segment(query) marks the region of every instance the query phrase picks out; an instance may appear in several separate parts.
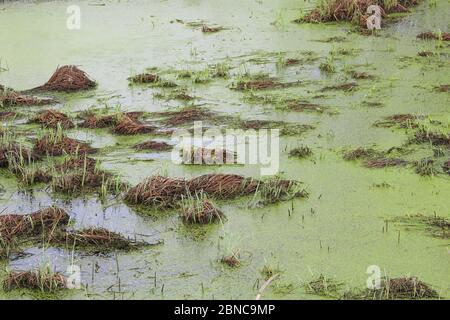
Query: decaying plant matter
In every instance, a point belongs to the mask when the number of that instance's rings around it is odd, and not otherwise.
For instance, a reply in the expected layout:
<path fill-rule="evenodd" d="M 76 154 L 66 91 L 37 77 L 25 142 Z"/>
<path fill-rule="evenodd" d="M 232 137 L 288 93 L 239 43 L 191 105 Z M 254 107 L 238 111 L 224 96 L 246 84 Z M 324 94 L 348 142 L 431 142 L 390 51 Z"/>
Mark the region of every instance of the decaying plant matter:
<path fill-rule="evenodd" d="M 146 244 L 146 243 L 127 238 L 120 234 L 108 230 L 104 228 L 95 228 L 94 227 L 81 230 L 74 230 L 63 232 L 55 233 L 50 240 L 52 243 L 63 244 L 70 248 L 77 247 L 92 249 L 96 251 L 127 250 L 134 249 Z"/>
<path fill-rule="evenodd" d="M 44 128 L 51 128 L 55 129 L 59 126 L 64 129 L 68 129 L 74 127 L 74 125 L 72 121 L 64 114 L 58 111 L 54 110 L 47 110 L 45 111 L 40 113 L 30 121 L 32 122 L 41 124 Z"/>
<path fill-rule="evenodd" d="M 408 8 L 418 4 L 419 0 L 400 0 L 396 1 L 374 0 L 325 0 L 319 1 L 318 5 L 311 11 L 300 19 L 295 20 L 295 22 L 302 23 L 302 22 L 317 23 L 333 21 L 349 21 L 359 25 L 361 28 L 367 28 L 366 20 L 370 16 L 367 12 L 367 8 L 371 5 L 378 5 L 381 9 L 381 14 L 384 18 L 389 13 L 393 13 L 408 12 Z"/>
<path fill-rule="evenodd" d="M 51 133 L 46 135 L 41 138 L 36 140 L 33 149 L 33 154 L 41 156 L 45 155 L 56 156 L 60 156 L 64 154 L 68 154 L 77 155 L 87 154 L 95 152 L 95 150 L 85 143 L 68 137 L 62 134 L 55 133 Z"/>
<path fill-rule="evenodd" d="M 54 292 L 58 290 L 65 289 L 67 288 L 67 280 L 62 274 L 53 272 L 47 268 L 43 270 L 27 271 L 18 271 L 10 272 L 7 276 L 3 283 L 3 287 L 5 291 L 9 291 L 17 289 L 24 289 L 39 290 L 43 292 Z"/>
<path fill-rule="evenodd" d="M 172 149 L 172 146 L 166 143 L 167 142 L 163 142 L 151 140 L 150 141 L 146 141 L 138 144 L 133 147 L 137 150 L 143 150 L 162 151 L 167 151 Z"/>
<path fill-rule="evenodd" d="M 44 233 L 48 234 L 53 232 L 58 228 L 62 228 L 66 226 L 69 221 L 69 215 L 63 209 L 55 207 L 48 207 L 27 215 L 9 214 L 0 216 L 0 235 L 3 240 L 11 241 L 15 238 L 23 236 L 36 236 Z"/>
<path fill-rule="evenodd" d="M 181 216 L 182 220 L 186 223 L 209 224 L 218 221 L 222 221 L 225 217 L 222 211 L 215 207 L 215 205 L 205 196 L 201 194 L 196 194 L 196 195 L 187 197 L 182 200 L 181 205 Z"/>
<path fill-rule="evenodd" d="M 93 89 L 96 85 L 95 81 L 91 80 L 87 74 L 76 66 L 72 65 L 66 65 L 64 66 L 58 67 L 54 73 L 48 81 L 43 85 L 34 89 L 34 90 L 51 91 L 69 92 Z"/>
<path fill-rule="evenodd" d="M 154 132 L 157 129 L 154 127 L 149 125 L 143 124 L 136 120 L 125 115 L 124 115 L 119 118 L 119 119 L 113 128 L 113 132 L 117 134 L 126 135 L 132 135 L 150 133 Z"/>
<path fill-rule="evenodd" d="M 19 93 L 13 90 L 0 85 L 0 106 L 6 107 L 11 106 L 24 106 L 41 105 L 45 105 L 50 104 L 54 102 L 54 100 L 49 98 L 40 98 L 32 96 Z"/>

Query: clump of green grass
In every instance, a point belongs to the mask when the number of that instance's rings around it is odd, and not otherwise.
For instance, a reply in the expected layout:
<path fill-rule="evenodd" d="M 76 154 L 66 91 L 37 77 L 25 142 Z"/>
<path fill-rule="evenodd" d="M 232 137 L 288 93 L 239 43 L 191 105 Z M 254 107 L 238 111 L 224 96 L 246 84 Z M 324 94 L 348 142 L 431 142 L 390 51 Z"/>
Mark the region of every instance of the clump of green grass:
<path fill-rule="evenodd" d="M 438 174 L 438 170 L 434 167 L 434 160 L 429 158 L 423 158 L 415 163 L 415 172 L 420 175 L 423 176 L 432 176 Z"/>
<path fill-rule="evenodd" d="M 61 274 L 53 271 L 47 263 L 45 266 L 40 267 L 40 269 L 32 271 L 22 271 L 10 272 L 7 276 L 3 283 L 3 287 L 5 291 L 9 291 L 17 289 L 23 289 L 38 290 L 45 293 L 53 293 L 62 289 L 67 289 L 67 281 L 65 277 Z"/>
<path fill-rule="evenodd" d="M 438 293 L 429 285 L 421 281 L 416 277 L 404 276 L 406 277 L 392 278 L 385 277 L 381 282 L 380 288 L 359 290 L 351 290 L 343 294 L 341 298 L 343 299 L 360 300 L 385 300 L 406 299 L 410 300 L 417 299 L 434 299 L 439 298 Z"/>
<path fill-rule="evenodd" d="M 194 195 L 190 195 L 184 196 L 180 202 L 180 211 L 182 220 L 186 223 L 205 224 L 210 224 L 218 221 L 222 221 L 226 218 L 223 212 L 216 208 L 214 204 L 210 201 L 204 193 L 201 192 Z"/>
<path fill-rule="evenodd" d="M 324 72 L 329 73 L 334 73 L 336 70 L 334 64 L 334 56 L 331 52 L 327 57 L 326 60 L 319 65 L 319 69 Z"/>
<path fill-rule="evenodd" d="M 334 297 L 338 296 L 338 292 L 342 284 L 331 278 L 327 278 L 327 277 L 321 274 L 317 279 L 314 279 L 304 285 L 306 291 L 311 294 L 328 297 Z"/>
<path fill-rule="evenodd" d="M 262 269 L 261 272 L 262 277 L 263 275 L 264 280 L 267 280 L 277 274 L 279 274 L 283 272 L 280 267 L 279 265 L 274 266 L 274 265 L 265 264 Z"/>
<path fill-rule="evenodd" d="M 440 217 L 436 214 L 432 216 L 420 214 L 416 214 L 414 215 L 408 215 L 396 218 L 392 221 L 397 222 L 405 225 L 409 228 L 414 227 L 418 229 L 425 227 L 425 231 L 426 231 L 433 236 L 439 238 L 450 238 L 450 220 L 444 217 Z"/>

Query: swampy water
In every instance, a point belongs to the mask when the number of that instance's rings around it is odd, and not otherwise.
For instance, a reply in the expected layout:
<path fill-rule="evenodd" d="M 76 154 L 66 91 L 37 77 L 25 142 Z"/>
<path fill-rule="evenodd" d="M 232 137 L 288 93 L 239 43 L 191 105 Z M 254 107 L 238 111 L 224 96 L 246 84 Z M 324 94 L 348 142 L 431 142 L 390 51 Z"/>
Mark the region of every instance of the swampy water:
<path fill-rule="evenodd" d="M 378 265 L 383 274 L 392 277 L 412 275 L 429 284 L 444 297 L 450 297 L 450 247 L 448 239 L 431 236 L 424 230 L 386 221 L 410 214 L 438 215 L 450 219 L 450 176 L 442 172 L 433 176 L 421 176 L 411 167 L 366 168 L 358 161 L 344 161 L 342 151 L 359 147 L 371 147 L 383 150 L 403 146 L 412 134 L 406 129 L 375 127 L 373 123 L 392 114 L 418 114 L 441 120 L 443 130 L 450 133 L 449 92 L 438 92 L 433 87 L 450 83 L 449 46 L 446 42 L 418 40 L 415 35 L 424 31 L 449 31 L 448 18 L 450 3 L 444 0 L 423 1 L 409 13 L 392 20 L 375 36 L 366 36 L 354 31 L 354 26 L 346 23 L 300 24 L 291 22 L 316 3 L 293 0 L 247 0 L 217 1 L 182 0 L 117 2 L 77 1 L 81 11 L 81 30 L 69 30 L 66 26 L 68 2 L 59 1 L 18 1 L 0 4 L 0 83 L 16 90 L 25 90 L 45 83 L 58 65 L 76 64 L 98 82 L 98 88 L 84 93 L 57 95 L 59 103 L 51 107 L 70 115 L 94 107 L 147 112 L 171 110 L 184 103 L 180 101 L 156 98 L 166 93 L 165 89 L 145 86 L 129 86 L 127 78 L 148 68 L 163 70 L 202 70 L 207 64 L 226 63 L 230 69 L 230 77 L 197 84 L 188 82 L 187 90 L 197 104 L 215 111 L 248 119 L 258 119 L 312 125 L 313 129 L 299 135 L 282 136 L 280 144 L 280 173 L 282 177 L 303 181 L 310 198 L 293 200 L 258 208 L 249 208 L 247 198 L 216 202 L 227 218 L 223 223 L 199 227 L 182 224 L 177 211 L 139 212 L 123 203 L 118 197 L 101 201 L 97 196 L 68 199 L 53 195 L 44 184 L 29 190 L 19 190 L 17 179 L 6 170 L 0 171 L 0 211 L 4 213 L 28 213 L 52 203 L 66 209 L 79 227 L 96 226 L 161 244 L 136 251 L 96 255 L 56 248 L 28 247 L 24 256 L 0 262 L 0 279 L 10 270 L 30 270 L 47 263 L 63 274 L 72 262 L 80 266 L 83 289 L 45 296 L 26 290 L 0 292 L 0 298 L 181 299 L 253 299 L 264 280 L 261 271 L 266 265 L 280 273 L 280 277 L 263 293 L 266 299 L 316 299 L 321 297 L 307 293 L 304 284 L 322 274 L 342 282 L 345 288 L 364 288 L 368 277 L 367 267 Z M 154 174 L 163 172 L 172 177 L 193 177 L 207 173 L 232 173 L 259 178 L 260 167 L 256 165 L 193 166 L 173 164 L 169 152 L 137 152 L 131 147 L 149 136 L 116 136 L 106 129 L 74 129 L 68 130 L 69 136 L 84 140 L 103 151 L 98 156 L 103 169 L 116 173 L 133 185 Z M 319 105 L 326 112 L 297 112 L 279 109 L 273 99 L 267 103 L 251 102 L 251 93 L 230 90 L 229 85 L 244 72 L 265 72 L 283 82 L 300 82 L 296 85 L 253 93 L 259 96 L 295 97 Z M 33 138 L 40 126 L 26 124 L 27 118 L 48 107 L 20 107 L 25 118 L 1 123 Z M 241 265 L 232 269 L 217 261 L 232 247 L 240 249 Z M 302 145 L 312 148 L 313 155 L 304 159 L 289 157 L 289 150 Z M 418 145 L 410 157 L 415 160 L 434 154 L 432 148 Z M 348 92 L 321 88 L 353 81 L 358 87 Z M 225 27 L 218 33 L 204 34 L 195 22 Z M 352 79 L 347 70 L 355 70 L 373 75 L 373 79 Z M 318 67 L 333 55 L 334 73 L 324 72 Z M 279 62 L 290 57 L 307 60 L 295 65 L 283 65 Z M 432 51 L 434 55 L 427 57 L 417 56 L 419 51 Z"/>

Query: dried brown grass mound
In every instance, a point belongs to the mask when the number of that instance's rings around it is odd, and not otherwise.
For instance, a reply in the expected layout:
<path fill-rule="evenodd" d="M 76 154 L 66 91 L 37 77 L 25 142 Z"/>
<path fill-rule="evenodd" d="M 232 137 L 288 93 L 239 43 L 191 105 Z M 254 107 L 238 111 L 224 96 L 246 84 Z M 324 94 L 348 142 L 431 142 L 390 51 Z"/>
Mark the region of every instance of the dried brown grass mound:
<path fill-rule="evenodd" d="M 132 135 L 150 133 L 155 132 L 156 128 L 152 126 L 143 124 L 138 121 L 127 116 L 122 116 L 118 121 L 113 128 L 113 132 L 117 134 L 126 135 Z"/>
<path fill-rule="evenodd" d="M 182 179 L 176 179 L 160 176 L 153 176 L 145 180 L 129 190 L 124 199 L 131 204 L 141 204 L 155 206 L 168 207 L 168 208 L 176 206 L 175 202 L 181 199 L 187 192 L 186 185 L 186 181 Z"/>
<path fill-rule="evenodd" d="M 254 79 L 256 80 L 252 80 L 240 81 L 238 82 L 233 89 L 238 90 L 260 90 L 269 89 L 280 88 L 284 87 L 284 84 L 275 81 L 271 79 Z"/>
<path fill-rule="evenodd" d="M 188 223 L 208 224 L 212 223 L 216 221 L 222 221 L 225 217 L 223 213 L 213 205 L 210 201 L 206 199 L 202 199 L 197 202 L 194 201 L 193 205 L 187 206 L 182 208 L 181 215 L 183 222 Z"/>
<path fill-rule="evenodd" d="M 384 298 L 395 299 L 413 299 L 434 298 L 438 297 L 438 293 L 427 284 L 419 280 L 415 277 L 401 277 L 382 281 L 382 286 L 381 293 Z"/>
<path fill-rule="evenodd" d="M 54 73 L 48 81 L 42 86 L 37 88 L 42 90 L 49 91 L 71 92 L 76 91 L 86 90 L 94 88 L 96 85 L 95 81 L 91 80 L 87 74 L 76 66 L 72 65 L 68 65 L 64 66 L 58 67 Z"/>
<path fill-rule="evenodd" d="M 363 28 L 367 28 L 366 21 L 369 16 L 366 12 L 368 7 L 371 5 L 380 5 L 382 16 L 386 16 L 387 13 L 391 13 L 408 12 L 408 7 L 410 7 L 418 4 L 418 0 L 400 0 L 394 3 L 390 3 L 380 0 L 328 0 L 324 1 L 321 1 L 317 7 L 300 19 L 294 21 L 300 23 L 304 22 L 315 23 L 335 21 L 350 21 L 358 24 Z"/>
<path fill-rule="evenodd" d="M 103 250 L 127 250 L 132 249 L 144 244 L 127 238 L 117 233 L 108 230 L 104 228 L 90 228 L 82 230 L 77 230 L 60 233 L 52 238 L 52 242 L 63 243 L 70 247 L 76 246 L 83 247 L 90 247 L 96 250 L 102 249 Z"/>
<path fill-rule="evenodd" d="M 188 189 L 191 194 L 197 194 L 201 192 L 206 193 L 208 196 L 220 199 L 228 199 L 255 193 L 260 182 L 251 178 L 246 178 L 242 176 L 231 174 L 206 174 L 208 175 L 203 175 L 188 181 L 187 184 Z"/>
<path fill-rule="evenodd" d="M 36 141 L 33 148 L 33 153 L 40 156 L 44 155 L 59 156 L 66 154 L 75 154 L 79 155 L 92 153 L 96 151 L 85 143 L 79 141 L 65 136 L 57 136 L 53 137 L 49 135 L 47 135 Z"/>
<path fill-rule="evenodd" d="M 172 149 L 172 146 L 168 144 L 165 142 L 160 142 L 151 140 L 136 145 L 133 147 L 137 150 L 146 150 L 163 151 L 167 151 Z"/>
<path fill-rule="evenodd" d="M 101 191 L 118 191 L 122 189 L 123 185 L 116 179 L 106 172 L 98 171 L 81 171 L 79 172 L 67 173 L 53 179 L 52 187 L 54 191 L 67 194 L 78 194 L 84 192 L 92 192 L 105 189 Z"/>
<path fill-rule="evenodd" d="M 217 150 L 215 149 L 211 149 L 200 147 L 192 147 L 190 151 L 185 153 L 181 150 L 180 152 L 182 156 L 182 164 L 226 164 L 228 160 L 232 162 L 229 163 L 235 163 L 237 155 L 227 150 L 221 149 Z"/>
<path fill-rule="evenodd" d="M 202 26 L 202 32 L 205 33 L 215 33 L 223 30 L 225 28 L 221 27 L 210 27 L 204 24 Z"/>
<path fill-rule="evenodd" d="M 364 161 L 364 166 L 368 168 L 381 168 L 397 166 L 403 166 L 407 165 L 408 162 L 402 159 L 396 158 L 391 158 L 377 157 L 372 159 L 368 159 Z"/>
<path fill-rule="evenodd" d="M 148 73 L 142 73 L 128 78 L 128 80 L 132 83 L 137 83 L 141 84 L 150 83 L 154 83 L 158 81 L 159 81 L 159 77 L 156 75 Z"/>
<path fill-rule="evenodd" d="M 43 127 L 48 128 L 58 128 L 58 124 L 61 128 L 66 129 L 73 128 L 74 126 L 73 122 L 64 114 L 58 111 L 54 110 L 47 110 L 45 111 L 40 113 L 34 118 L 30 121 L 32 122 L 41 124 Z"/>
<path fill-rule="evenodd" d="M 343 158 L 348 161 L 353 160 L 370 157 L 378 153 L 373 149 L 368 149 L 361 147 L 359 147 L 359 148 L 345 152 Z"/>
<path fill-rule="evenodd" d="M 14 143 L 9 143 L 7 144 L 0 145 L 0 167 L 7 167 L 11 165 L 18 164 L 22 164 L 20 163 L 26 164 L 37 158 L 35 155 L 31 154 L 29 150 L 18 144 Z"/>
<path fill-rule="evenodd" d="M 439 92 L 450 92 L 450 84 L 445 84 L 443 85 L 435 86 L 434 89 Z"/>
<path fill-rule="evenodd" d="M 441 33 L 441 34 L 430 32 L 424 32 L 417 35 L 417 38 L 425 40 L 435 40 L 450 41 L 450 33 Z"/>
<path fill-rule="evenodd" d="M 63 162 L 55 166 L 56 169 L 65 172 L 65 171 L 76 170 L 94 171 L 95 170 L 97 161 L 95 159 L 88 157 L 85 154 L 84 156 L 72 157 L 67 158 L 63 160 Z"/>
<path fill-rule="evenodd" d="M 449 160 L 445 162 L 442 166 L 442 167 L 445 173 L 446 172 L 448 174 L 450 174 L 450 158 Z"/>
<path fill-rule="evenodd" d="M 322 91 L 341 90 L 347 92 L 353 91 L 358 85 L 356 84 L 358 83 L 351 82 L 350 83 L 346 83 L 329 86 L 324 87 L 322 90 Z"/>
<path fill-rule="evenodd" d="M 0 112 L 0 120 L 7 120 L 13 118 L 14 118 L 18 115 L 15 112 L 7 111 L 3 112 Z"/>
<path fill-rule="evenodd" d="M 5 107 L 10 106 L 21 106 L 44 105 L 54 103 L 54 99 L 44 98 L 40 98 L 32 96 L 26 95 L 21 94 L 11 89 L 5 88 L 0 85 L 0 105 Z"/>
<path fill-rule="evenodd" d="M 385 117 L 384 117 L 382 121 L 378 121 L 374 123 L 375 126 L 380 127 L 384 127 L 389 128 L 394 126 L 398 126 L 400 128 L 412 128 L 417 127 L 417 123 L 414 123 L 421 117 L 410 114 L 397 114 Z"/>
<path fill-rule="evenodd" d="M 44 232 L 48 233 L 52 232 L 58 228 L 65 227 L 69 221 L 69 216 L 63 209 L 55 207 L 48 207 L 27 215 L 19 215 L 15 214 L 3 215 L 0 216 L 0 237 L 9 241 L 17 237 L 24 236 L 35 236 Z"/>
<path fill-rule="evenodd" d="M 450 135 L 440 132 L 438 132 L 428 131 L 424 129 L 419 129 L 415 134 L 413 140 L 417 143 L 430 143 L 434 145 L 438 145 L 450 147 Z"/>
<path fill-rule="evenodd" d="M 24 289 L 39 290 L 43 292 L 54 292 L 54 291 L 67 288 L 67 283 L 66 278 L 62 275 L 58 273 L 54 273 L 48 270 L 41 271 L 40 269 L 35 271 L 18 271 L 9 273 L 3 283 L 3 287 L 5 291 L 9 291 L 17 289 Z"/>
<path fill-rule="evenodd" d="M 103 128 L 112 127 L 117 124 L 119 119 L 120 119 L 121 115 L 119 114 L 100 116 L 93 114 L 89 114 L 80 125 L 80 127 L 93 129 L 98 128 Z M 140 112 L 128 112 L 123 114 L 123 115 L 133 120 L 136 120 L 144 113 Z"/>
<path fill-rule="evenodd" d="M 178 126 L 196 121 L 213 119 L 216 115 L 214 113 L 206 109 L 195 106 L 189 106 L 177 111 L 164 112 L 160 113 L 156 113 L 156 115 L 159 115 L 165 118 L 162 122 L 166 125 L 175 127 Z"/>

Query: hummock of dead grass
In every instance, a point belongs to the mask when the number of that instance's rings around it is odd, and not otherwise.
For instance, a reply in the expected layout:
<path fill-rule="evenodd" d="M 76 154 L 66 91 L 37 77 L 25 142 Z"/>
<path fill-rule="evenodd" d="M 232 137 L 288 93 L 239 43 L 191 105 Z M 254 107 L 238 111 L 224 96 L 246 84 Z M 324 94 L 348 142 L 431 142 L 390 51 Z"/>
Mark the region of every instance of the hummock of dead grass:
<path fill-rule="evenodd" d="M 54 110 L 47 110 L 45 111 L 40 113 L 30 121 L 32 122 L 41 124 L 44 128 L 56 128 L 59 126 L 64 129 L 68 129 L 74 127 L 74 125 L 72 121 L 64 114 L 58 111 Z"/>
<path fill-rule="evenodd" d="M 3 240 L 11 241 L 15 238 L 23 236 L 35 236 L 44 233 L 49 233 L 53 232 L 58 228 L 62 228 L 66 226 L 69 221 L 70 217 L 63 209 L 55 207 L 48 207 L 27 215 L 9 214 L 0 216 L 0 235 Z"/>
<path fill-rule="evenodd" d="M 68 154 L 77 155 L 87 154 L 95 152 L 95 150 L 85 143 L 65 136 L 54 136 L 46 135 L 41 138 L 36 140 L 33 149 L 33 153 L 40 156 L 46 155 L 55 156 L 60 156 L 64 154 Z"/>
<path fill-rule="evenodd" d="M 5 279 L 3 283 L 3 287 L 5 291 L 9 291 L 17 289 L 22 289 L 39 290 L 43 292 L 54 292 L 58 290 L 65 289 L 67 288 L 67 280 L 62 274 L 58 273 L 54 273 L 49 270 L 36 270 L 34 271 L 18 271 L 10 272 Z"/>
<path fill-rule="evenodd" d="M 91 80 L 87 74 L 76 66 L 72 65 L 66 65 L 64 66 L 58 67 L 54 73 L 48 81 L 43 85 L 34 90 L 52 91 L 69 92 L 93 89 L 96 85 L 95 81 Z"/>

